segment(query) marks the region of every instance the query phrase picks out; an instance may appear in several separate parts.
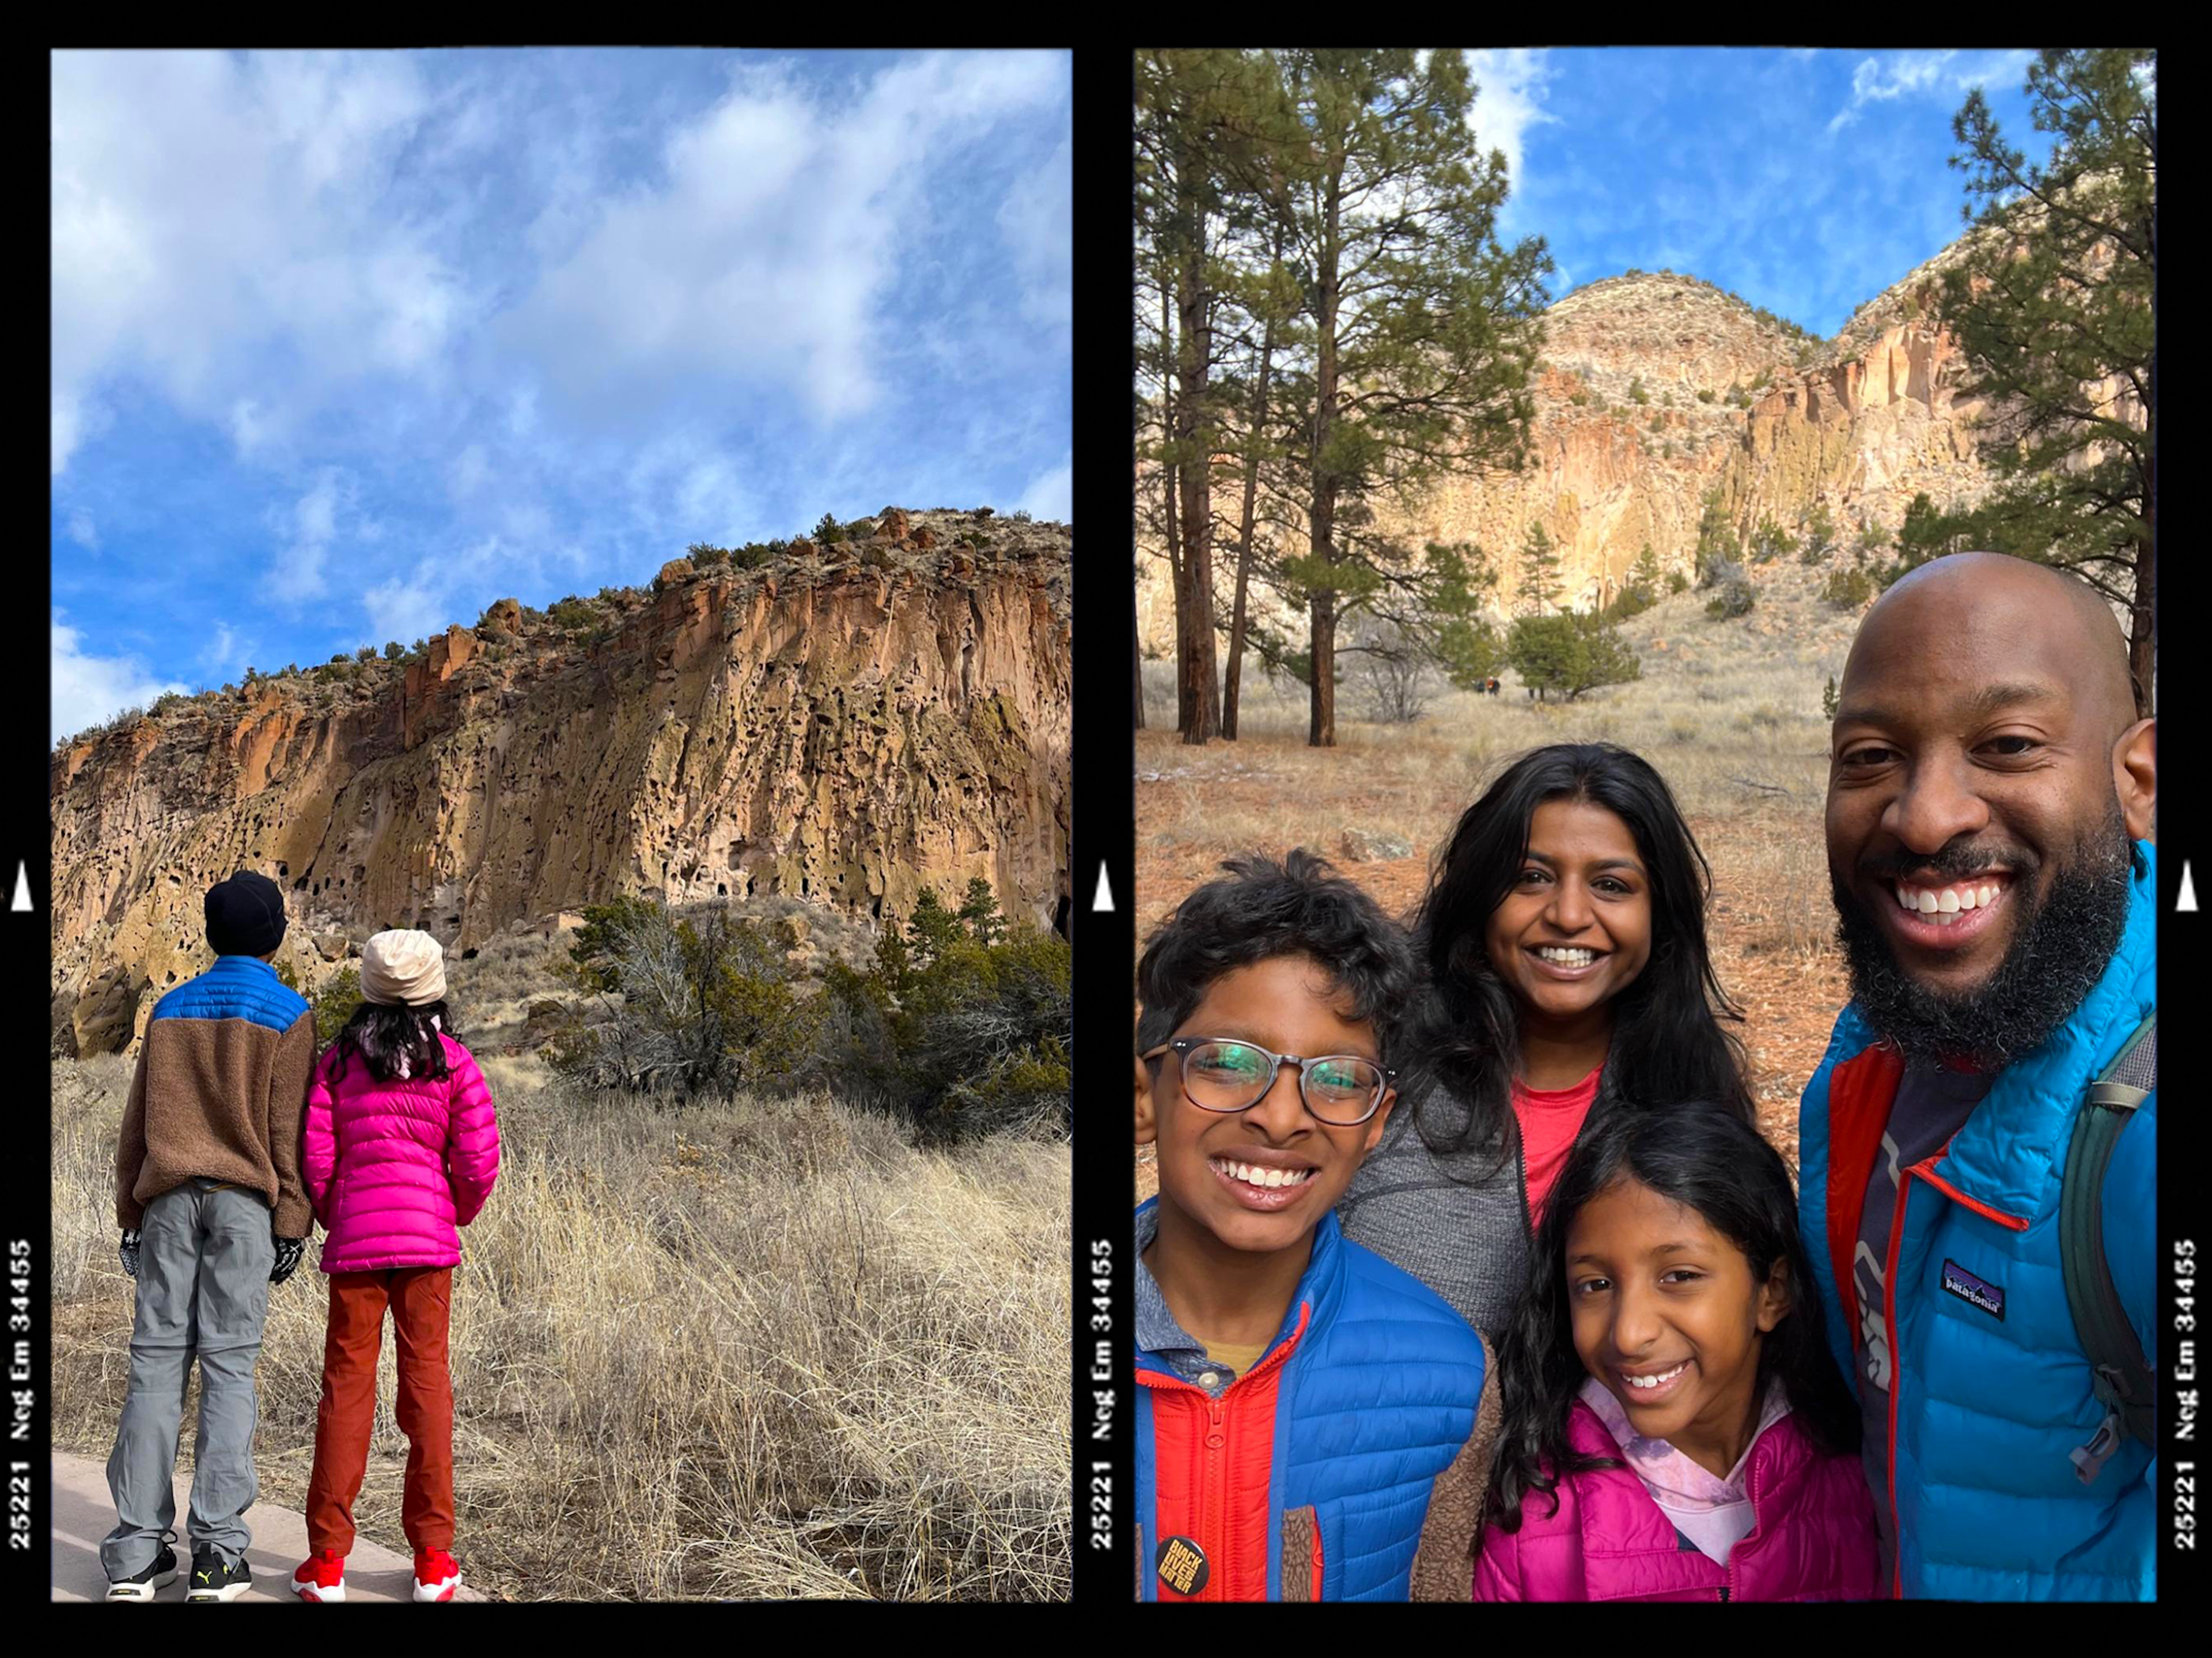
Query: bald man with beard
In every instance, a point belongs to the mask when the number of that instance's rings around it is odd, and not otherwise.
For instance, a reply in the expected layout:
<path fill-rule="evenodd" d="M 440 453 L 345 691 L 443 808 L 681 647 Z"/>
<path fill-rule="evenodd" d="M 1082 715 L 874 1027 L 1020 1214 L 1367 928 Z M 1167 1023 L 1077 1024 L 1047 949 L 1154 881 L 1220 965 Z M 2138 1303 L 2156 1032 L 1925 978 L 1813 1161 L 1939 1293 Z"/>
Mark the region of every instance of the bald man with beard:
<path fill-rule="evenodd" d="M 2104 1252 L 2137 1345 L 2154 1366 L 2154 1037 L 2129 1046 L 2154 1014 L 2155 724 L 2136 716 L 2119 628 L 2105 604 L 2081 581 L 2047 567 L 2000 555 L 1969 552 L 1931 562 L 1894 584 L 1867 614 L 1844 665 L 1832 730 L 1826 832 L 1832 889 L 1853 992 L 1801 1108 L 1801 1222 L 1838 1359 L 1856 1382 L 1887 1582 L 1892 1595 L 1967 1600 L 2134 1600 L 2154 1595 L 2154 1455 L 2100 1397 L 2065 1292 L 2057 1217 L 2063 1168 L 2088 1088 L 2126 1050 L 2119 1078 L 2149 1089 L 2114 1150 L 2101 1189 Z"/>

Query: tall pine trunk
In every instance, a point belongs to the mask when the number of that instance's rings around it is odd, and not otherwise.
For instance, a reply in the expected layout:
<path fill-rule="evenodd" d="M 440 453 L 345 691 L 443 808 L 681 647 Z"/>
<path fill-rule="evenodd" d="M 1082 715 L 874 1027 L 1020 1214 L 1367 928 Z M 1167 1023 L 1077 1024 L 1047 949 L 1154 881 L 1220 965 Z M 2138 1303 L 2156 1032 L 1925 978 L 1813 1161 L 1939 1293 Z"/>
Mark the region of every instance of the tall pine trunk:
<path fill-rule="evenodd" d="M 1318 568 L 1310 597 L 1310 746 L 1334 746 L 1335 599 L 1335 591 L 1325 586 L 1327 568 L 1334 562 L 1333 531 L 1339 484 L 1328 453 L 1334 434 L 1339 356 L 1338 335 L 1340 169 L 1328 180 L 1323 234 L 1316 272 L 1317 361 L 1310 471 L 1313 500 L 1309 516 L 1310 555 Z"/>
<path fill-rule="evenodd" d="M 1170 568 L 1177 666 L 1176 729 L 1187 732 L 1194 714 L 1191 687 L 1184 670 L 1185 644 L 1184 620 L 1188 608 L 1188 574 L 1181 547 L 1174 440 L 1176 399 L 1171 379 L 1172 346 L 1170 282 L 1164 270 L 1161 282 L 1161 400 L 1164 463 L 1162 471 L 1165 537 Z"/>
<path fill-rule="evenodd" d="M 1146 726 L 1144 683 L 1143 685 L 1141 646 L 1136 607 L 1133 598 L 1130 613 L 1132 626 L 1133 681 L 1133 729 L 1142 731 Z"/>
<path fill-rule="evenodd" d="M 1236 738 L 1255 524 L 1259 452 L 1265 428 L 1268 383 L 1276 327 L 1272 308 L 1265 329 L 1249 433 L 1239 528 L 1238 560 L 1222 705 L 1221 735 L 1228 740 Z M 1279 219 L 1274 234 L 1270 270 L 1280 261 L 1285 231 Z"/>
<path fill-rule="evenodd" d="M 1187 683 L 1191 715 L 1180 732 L 1186 744 L 1204 744 L 1212 739 L 1219 726 L 1214 629 L 1211 504 L 1212 444 L 1206 421 L 1211 349 L 1208 291 L 1205 270 L 1205 218 L 1188 158 L 1182 173 L 1182 265 L 1178 295 L 1176 450 L 1182 463 L 1180 477 L 1182 556 L 1190 604 L 1179 616 L 1179 673 Z"/>

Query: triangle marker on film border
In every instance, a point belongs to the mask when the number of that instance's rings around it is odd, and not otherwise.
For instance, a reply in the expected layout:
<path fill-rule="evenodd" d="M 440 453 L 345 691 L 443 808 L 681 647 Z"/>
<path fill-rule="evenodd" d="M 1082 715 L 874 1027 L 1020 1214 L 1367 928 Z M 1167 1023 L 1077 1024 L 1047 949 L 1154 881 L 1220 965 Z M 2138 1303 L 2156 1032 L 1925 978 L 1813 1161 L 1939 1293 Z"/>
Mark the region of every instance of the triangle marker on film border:
<path fill-rule="evenodd" d="M 19 859 L 18 876 L 10 908 L 12 911 L 27 912 L 34 908 L 27 883 L 27 864 Z"/>
<path fill-rule="evenodd" d="M 1094 912 L 1111 912 L 1115 908 L 1112 899 L 1106 869 L 1102 861 L 1093 905 Z"/>
<path fill-rule="evenodd" d="M 2184 860 L 2175 908 L 2176 913 L 2197 912 L 2198 906 L 2194 891 L 2188 862 Z"/>

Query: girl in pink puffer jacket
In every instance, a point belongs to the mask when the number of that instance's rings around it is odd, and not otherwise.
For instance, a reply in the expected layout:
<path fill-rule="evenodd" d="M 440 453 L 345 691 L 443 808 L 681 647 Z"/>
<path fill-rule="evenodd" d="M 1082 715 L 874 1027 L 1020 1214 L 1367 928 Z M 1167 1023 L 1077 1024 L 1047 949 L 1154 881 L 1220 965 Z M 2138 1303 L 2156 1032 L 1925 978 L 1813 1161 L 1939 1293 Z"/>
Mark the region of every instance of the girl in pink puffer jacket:
<path fill-rule="evenodd" d="M 1823 1319 L 1797 1230 L 1795 1194 L 1780 1157 L 1733 1112 L 1712 1104 L 1657 1108 L 1622 1106 L 1589 1121 L 1559 1176 L 1534 1237 L 1529 1286 L 1498 1347 L 1504 1419 L 1472 1594 L 1477 1600 L 1817 1600 L 1876 1598 L 1876 1543 L 1872 1500 L 1859 1458 L 1859 1412 L 1823 1340 Z"/>
<path fill-rule="evenodd" d="M 442 949 L 427 932 L 396 930 L 375 934 L 362 949 L 362 1003 L 316 1070 L 308 1093 L 302 1170 L 312 1205 L 326 1230 L 319 1263 L 331 1286 L 322 1391 L 306 1516 L 312 1552 L 292 1581 L 302 1600 L 343 1601 L 344 1559 L 355 1538 L 351 1509 L 364 1478 L 374 1409 L 376 1366 L 386 1309 L 392 1314 L 398 1353 L 397 1418 L 410 1441 L 401 1521 L 416 1557 L 416 1600 L 450 1600 L 461 1582 L 453 1558 L 452 1391 L 447 1352 L 451 1279 L 461 1256 L 458 1232 L 478 1214 L 496 1181 L 500 1144 L 493 1101 L 470 1052 L 447 1033 Z"/>

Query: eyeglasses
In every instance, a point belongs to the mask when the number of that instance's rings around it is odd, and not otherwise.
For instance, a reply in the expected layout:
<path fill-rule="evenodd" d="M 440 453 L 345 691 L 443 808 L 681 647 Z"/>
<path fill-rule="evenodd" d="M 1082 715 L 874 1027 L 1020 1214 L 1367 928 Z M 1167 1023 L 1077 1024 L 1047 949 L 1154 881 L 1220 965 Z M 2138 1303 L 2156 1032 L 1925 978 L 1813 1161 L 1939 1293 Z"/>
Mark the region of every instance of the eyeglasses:
<path fill-rule="evenodd" d="M 1183 1093 L 1192 1104 L 1207 1111 L 1231 1114 L 1245 1110 L 1267 1095 L 1285 1063 L 1298 1067 L 1301 1095 L 1307 1109 L 1319 1121 L 1333 1126 L 1358 1126 L 1372 1117 L 1398 1072 L 1358 1055 L 1301 1056 L 1274 1053 L 1252 1043 L 1226 1039 L 1183 1037 L 1172 1040 L 1141 1055 L 1147 1063 L 1173 1050 L 1178 1056 Z"/>

